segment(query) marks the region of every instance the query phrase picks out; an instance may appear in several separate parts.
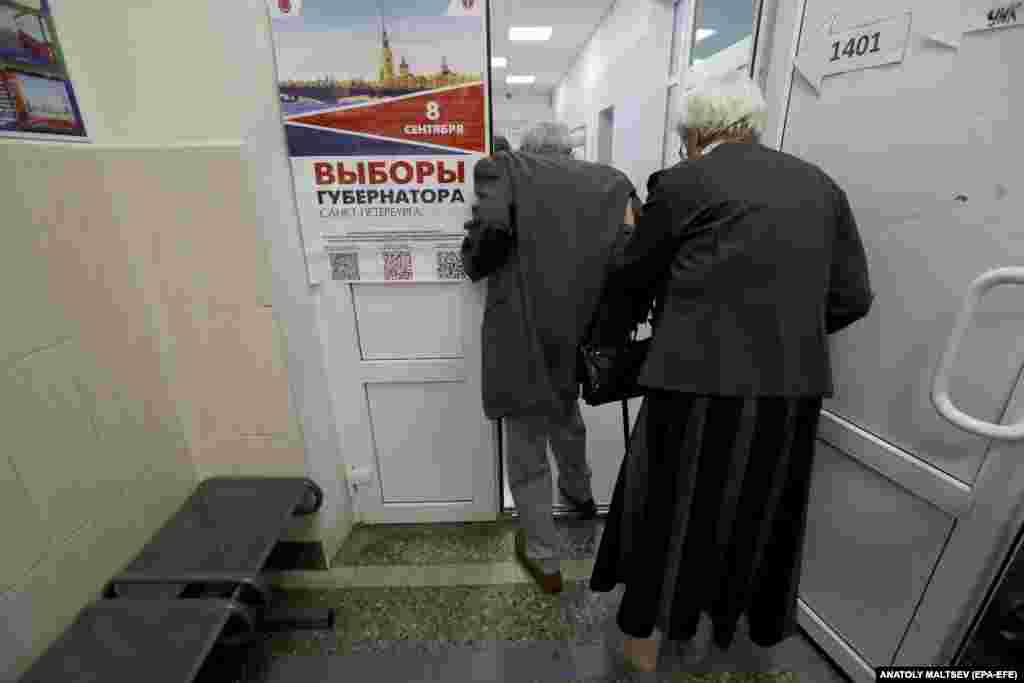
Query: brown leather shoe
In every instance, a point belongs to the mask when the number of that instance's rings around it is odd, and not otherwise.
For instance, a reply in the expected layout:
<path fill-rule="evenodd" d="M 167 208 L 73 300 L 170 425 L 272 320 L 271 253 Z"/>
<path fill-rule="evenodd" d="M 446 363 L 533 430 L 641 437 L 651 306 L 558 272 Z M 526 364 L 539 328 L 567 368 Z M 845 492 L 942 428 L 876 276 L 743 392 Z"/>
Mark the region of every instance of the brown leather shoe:
<path fill-rule="evenodd" d="M 624 641 L 623 652 L 626 668 L 634 672 L 645 673 L 652 673 L 656 671 L 657 667 L 660 639 L 655 634 L 651 638 L 641 639 L 626 636 Z"/>
<path fill-rule="evenodd" d="M 557 594 L 563 591 L 563 579 L 561 571 L 549 574 L 543 572 L 538 563 L 527 556 L 525 550 L 525 537 L 522 531 L 518 530 L 515 536 L 515 549 L 516 557 L 532 576 L 544 593 L 549 594 Z"/>

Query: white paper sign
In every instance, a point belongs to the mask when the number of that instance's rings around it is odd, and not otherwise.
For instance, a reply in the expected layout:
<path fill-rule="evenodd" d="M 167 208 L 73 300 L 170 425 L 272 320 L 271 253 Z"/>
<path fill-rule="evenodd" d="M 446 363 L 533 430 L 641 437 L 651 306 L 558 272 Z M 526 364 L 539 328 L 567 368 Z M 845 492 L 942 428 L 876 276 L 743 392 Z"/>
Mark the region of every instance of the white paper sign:
<path fill-rule="evenodd" d="M 818 93 L 823 79 L 828 76 L 890 64 L 902 62 L 905 54 L 912 14 L 907 12 L 896 17 L 880 20 L 834 33 L 830 24 L 818 37 L 809 41 L 808 48 L 798 55 L 795 65 L 798 71 Z"/>
<path fill-rule="evenodd" d="M 1006 28 L 1021 25 L 1024 21 L 1024 0 L 1017 0 L 994 7 L 988 11 L 980 12 L 968 20 L 964 33 L 968 33 Z"/>
<path fill-rule="evenodd" d="M 958 18 L 959 25 L 952 30 L 935 32 L 926 36 L 930 41 L 955 49 L 959 49 L 963 35 L 1012 27 L 1024 24 L 1024 0 L 1014 0 L 991 8 L 987 10 L 976 10 L 973 14 Z"/>
<path fill-rule="evenodd" d="M 266 0 L 268 9 L 270 13 L 271 18 L 276 19 L 301 16 L 302 12 L 302 0 Z"/>

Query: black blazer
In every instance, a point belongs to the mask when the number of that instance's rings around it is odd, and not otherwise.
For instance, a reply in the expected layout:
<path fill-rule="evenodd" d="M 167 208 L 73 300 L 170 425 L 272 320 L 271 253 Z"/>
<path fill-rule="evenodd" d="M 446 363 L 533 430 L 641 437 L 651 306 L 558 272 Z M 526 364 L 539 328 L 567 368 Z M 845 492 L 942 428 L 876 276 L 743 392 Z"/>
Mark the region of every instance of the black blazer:
<path fill-rule="evenodd" d="M 646 312 L 651 301 L 657 299 L 653 341 L 639 380 L 646 387 L 709 395 L 754 396 L 832 396 L 833 388 L 826 337 L 866 315 L 872 302 L 865 253 L 845 194 L 819 167 L 757 144 L 725 143 L 699 159 L 683 163 L 652 176 L 647 203 L 632 238 L 616 256 L 609 278 L 609 290 L 631 304 L 633 319 Z"/>
<path fill-rule="evenodd" d="M 465 272 L 474 281 L 487 277 L 487 295 L 482 328 L 482 391 L 485 414 L 491 418 L 532 413 L 550 414 L 566 401 L 578 398 L 576 349 L 598 303 L 607 264 L 628 202 L 635 189 L 626 175 L 610 167 L 561 157 L 506 152 L 478 161 L 474 170 L 475 193 L 474 220 L 467 223 L 462 253 Z"/>

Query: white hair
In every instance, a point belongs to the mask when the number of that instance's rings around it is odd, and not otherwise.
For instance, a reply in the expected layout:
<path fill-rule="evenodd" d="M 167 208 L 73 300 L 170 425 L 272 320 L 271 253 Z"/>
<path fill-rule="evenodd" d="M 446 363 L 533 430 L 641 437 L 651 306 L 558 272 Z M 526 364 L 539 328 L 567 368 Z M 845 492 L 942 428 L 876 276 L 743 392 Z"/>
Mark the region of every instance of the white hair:
<path fill-rule="evenodd" d="M 535 125 L 524 134 L 519 149 L 523 152 L 535 154 L 551 154 L 570 155 L 572 150 L 572 143 L 569 129 L 566 124 L 555 122 L 540 122 Z"/>
<path fill-rule="evenodd" d="M 740 72 L 734 72 L 701 87 L 694 92 L 683 94 L 676 127 L 679 134 L 685 139 L 687 129 L 706 131 L 751 131 L 757 140 L 764 131 L 767 117 L 767 107 L 761 89 L 752 79 Z"/>

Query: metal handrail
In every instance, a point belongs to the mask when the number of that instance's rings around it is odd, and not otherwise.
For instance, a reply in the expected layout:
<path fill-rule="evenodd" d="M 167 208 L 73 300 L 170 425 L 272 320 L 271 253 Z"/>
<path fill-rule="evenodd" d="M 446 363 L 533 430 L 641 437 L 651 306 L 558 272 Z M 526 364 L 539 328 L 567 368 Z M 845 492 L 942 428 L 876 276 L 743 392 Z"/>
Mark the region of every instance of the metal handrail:
<path fill-rule="evenodd" d="M 954 405 L 949 394 L 950 374 L 962 341 L 971 323 L 975 309 L 983 296 L 992 288 L 1006 284 L 1024 285 L 1024 267 L 1005 267 L 991 270 L 978 277 L 970 285 L 955 326 L 933 378 L 931 396 L 933 404 L 942 417 L 961 429 L 984 437 L 1006 441 L 1024 439 L 1024 418 L 1012 425 L 1000 425 L 977 419 L 963 412 Z"/>

